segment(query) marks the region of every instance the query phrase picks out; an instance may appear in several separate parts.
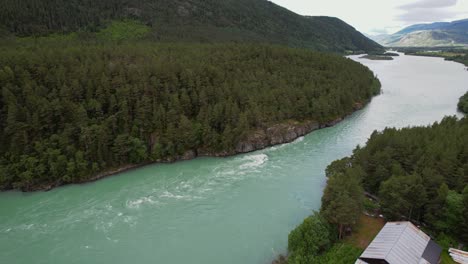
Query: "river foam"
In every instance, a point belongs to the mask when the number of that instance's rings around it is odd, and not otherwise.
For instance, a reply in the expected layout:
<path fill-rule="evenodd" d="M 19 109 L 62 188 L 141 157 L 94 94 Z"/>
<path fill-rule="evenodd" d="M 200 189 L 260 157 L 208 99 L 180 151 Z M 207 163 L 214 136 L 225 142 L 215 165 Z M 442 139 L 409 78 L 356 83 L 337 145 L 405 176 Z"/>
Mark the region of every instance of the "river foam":
<path fill-rule="evenodd" d="M 257 154 L 253 155 L 250 155 L 243 158 L 243 160 L 248 161 L 239 166 L 240 170 L 244 170 L 253 169 L 261 166 L 267 162 L 268 160 L 268 156 L 265 154 Z"/>
<path fill-rule="evenodd" d="M 154 205 L 155 204 L 159 204 L 160 202 L 156 200 L 155 201 L 153 196 L 147 196 L 139 198 L 132 200 L 128 200 L 126 203 L 127 208 L 136 209 L 140 208 L 141 205 L 148 204 Z"/>

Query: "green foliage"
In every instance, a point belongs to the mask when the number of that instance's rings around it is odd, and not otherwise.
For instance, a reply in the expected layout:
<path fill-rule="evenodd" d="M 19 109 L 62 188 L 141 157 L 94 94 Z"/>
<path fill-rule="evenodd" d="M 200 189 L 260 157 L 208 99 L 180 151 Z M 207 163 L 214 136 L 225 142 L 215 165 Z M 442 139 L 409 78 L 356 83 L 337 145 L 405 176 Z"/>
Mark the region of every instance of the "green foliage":
<path fill-rule="evenodd" d="M 363 208 L 363 204 L 364 192 L 360 182 L 361 175 L 362 173 L 360 169 L 348 168 L 343 172 L 335 173 L 330 175 L 322 199 L 321 213 L 331 224 L 336 225 L 339 231 L 339 237 L 342 238 L 346 227 L 353 227 L 358 221 Z"/>
<path fill-rule="evenodd" d="M 397 220 L 404 216 L 408 217 L 409 220 L 419 220 L 422 207 L 427 201 L 427 196 L 422 182 L 422 178 L 418 175 L 401 176 L 395 175 L 382 183 L 380 188 L 379 197 L 381 200 L 381 205 L 384 215 L 389 219 L 393 219 Z"/>
<path fill-rule="evenodd" d="M 288 45 L 292 47 L 301 47 L 333 52 L 382 50 L 381 46 L 370 40 L 350 26 L 337 18 L 323 17 L 304 17 L 289 11 L 269 1 L 259 0 L 244 0 L 230 1 L 208 0 L 140 0 L 136 1 L 118 0 L 83 1 L 57 0 L 53 1 L 39 0 L 2 0 L 2 7 L 0 11 L 0 26 L 4 25 L 9 31 L 19 36 L 44 36 L 52 33 L 89 32 L 96 32 L 105 27 L 108 22 L 114 20 L 131 19 L 151 27 L 152 38 L 157 41 L 221 42 L 247 42 L 281 44 Z M 136 26 L 139 33 L 146 33 L 142 26 L 119 22 L 114 22 L 107 31 L 112 39 L 129 36 L 134 37 L 130 30 Z"/>
<path fill-rule="evenodd" d="M 466 114 L 468 114 L 468 92 L 466 92 L 460 99 L 458 103 L 458 109 L 462 112 Z"/>
<path fill-rule="evenodd" d="M 97 173 L 124 165 L 159 160 L 172 160 L 190 151 L 216 154 L 222 152 L 233 153 L 236 146 L 250 131 L 284 122 L 312 120 L 327 122 L 353 112 L 355 104 L 365 102 L 381 88 L 369 69 L 351 60 L 338 56 L 276 46 L 224 44 L 220 45 L 164 44 L 125 42 L 121 44 L 46 38 L 23 40 L 6 45 L 0 50 L 0 146 L 0 189 L 16 188 L 29 189 L 42 185 L 83 181 Z"/>
<path fill-rule="evenodd" d="M 463 241 L 468 241 L 468 225 L 465 223 L 468 223 L 468 186 L 465 186 L 465 187 L 462 193 L 462 207 L 463 209 L 461 215 L 462 213 L 460 224 L 459 222 L 460 230 L 457 232 L 460 232 L 460 235 Z"/>
<path fill-rule="evenodd" d="M 328 250 L 323 254 L 316 259 L 316 264 L 350 264 L 355 263 L 356 259 L 361 255 L 363 250 L 354 246 L 354 245 L 347 243 L 336 243 Z"/>
<path fill-rule="evenodd" d="M 463 222 L 463 215 L 467 212 L 465 212 L 468 208 L 464 208 L 463 195 L 458 193 L 454 191 L 449 191 L 446 197 L 445 203 L 442 209 L 444 214 L 443 215 L 444 219 L 443 224 L 438 227 L 447 233 L 454 235 L 461 231 L 462 227 L 466 225 L 466 222 Z"/>
<path fill-rule="evenodd" d="M 138 21 L 132 20 L 125 20 L 123 21 L 113 21 L 105 28 L 99 31 L 97 35 L 99 37 L 107 40 L 111 40 L 115 41 L 124 40 L 140 39 L 144 37 L 149 33 L 151 29 L 147 26 Z"/>
<path fill-rule="evenodd" d="M 356 149 L 351 157 L 332 163 L 327 170 L 327 175 L 342 173 L 350 168 L 362 170 L 362 181 L 366 191 L 379 195 L 382 210 L 385 216 L 393 220 L 411 219 L 427 224 L 434 233 L 444 232 L 466 242 L 466 233 L 459 230 L 465 230 L 468 217 L 468 132 L 468 118 L 459 120 L 455 117 L 446 117 L 440 122 L 428 127 L 419 127 L 398 129 L 388 128 L 381 132 L 374 132 L 368 141 L 366 147 Z"/>
<path fill-rule="evenodd" d="M 317 213 L 305 219 L 303 223 L 297 227 L 289 234 L 288 241 L 288 249 L 289 253 L 288 260 L 288 264 L 301 264 L 316 263 L 316 258 L 333 244 L 334 237 L 332 229 L 326 220 L 320 214 Z"/>
<path fill-rule="evenodd" d="M 365 211 L 369 213 L 374 214 L 378 212 L 380 208 L 380 204 L 377 202 L 371 199 L 364 199 L 363 202 L 363 207 Z"/>
<path fill-rule="evenodd" d="M 442 233 L 438 235 L 436 240 L 438 244 L 442 247 L 441 260 L 440 264 L 457 264 L 453 260 L 448 251 L 451 248 L 456 248 L 459 246 L 459 242 L 455 239 L 454 238 L 443 233 Z"/>
<path fill-rule="evenodd" d="M 362 250 L 349 243 L 341 242 L 336 244 L 336 231 L 320 213 L 313 213 L 315 214 L 305 219 L 303 223 L 297 227 L 289 234 L 288 243 L 288 249 L 289 253 L 287 263 L 292 264 L 313 264 L 344 263 L 342 264 L 354 263 L 362 252 Z"/>

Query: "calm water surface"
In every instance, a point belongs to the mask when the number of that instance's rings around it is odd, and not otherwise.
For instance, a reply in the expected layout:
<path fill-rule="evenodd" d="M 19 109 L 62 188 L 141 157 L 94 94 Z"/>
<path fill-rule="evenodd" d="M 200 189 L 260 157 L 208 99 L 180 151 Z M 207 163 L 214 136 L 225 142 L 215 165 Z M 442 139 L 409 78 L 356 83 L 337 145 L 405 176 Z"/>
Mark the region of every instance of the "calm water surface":
<path fill-rule="evenodd" d="M 325 182 L 324 168 L 332 161 L 350 154 L 356 145 L 365 143 L 372 131 L 390 126 L 400 127 L 429 124 L 442 119 L 446 115 L 455 115 L 457 99 L 468 89 L 468 74 L 463 65 L 436 58 L 401 56 L 392 61 L 374 61 L 352 58 L 368 66 L 378 75 L 383 85 L 383 94 L 377 97 L 363 110 L 356 113 L 335 127 L 317 131 L 292 143 L 244 155 L 227 158 L 204 158 L 168 165 L 154 165 L 89 184 L 62 187 L 46 193 L 28 193 L 9 192 L 0 194 L 0 263 L 156 263 L 173 264 L 268 263 L 279 253 L 285 253 L 289 231 L 320 205 L 320 199 Z"/>

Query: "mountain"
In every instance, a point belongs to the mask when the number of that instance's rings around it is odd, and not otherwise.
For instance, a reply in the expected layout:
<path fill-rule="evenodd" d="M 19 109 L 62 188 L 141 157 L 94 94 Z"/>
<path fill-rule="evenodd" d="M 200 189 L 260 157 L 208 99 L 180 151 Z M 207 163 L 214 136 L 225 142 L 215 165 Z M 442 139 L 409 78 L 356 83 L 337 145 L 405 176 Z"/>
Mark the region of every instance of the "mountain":
<path fill-rule="evenodd" d="M 438 22 L 430 24 L 418 24 L 407 27 L 398 32 L 391 35 L 382 35 L 371 37 L 376 41 L 382 45 L 392 47 L 424 47 L 447 46 L 463 46 L 468 45 L 468 19 L 461 20 L 450 22 Z"/>
<path fill-rule="evenodd" d="M 61 0 L 50 1 L 44 0 L 0 0 L 1 5 L 0 14 L 0 32 L 7 31 L 17 36 L 46 35 L 53 33 L 65 33 L 77 31 L 98 31 L 115 20 L 132 19 L 139 21 L 151 28 L 150 38 L 160 41 L 236 42 L 256 42 L 288 45 L 292 47 L 300 47 L 323 51 L 333 51 L 337 52 L 352 51 L 367 51 L 378 50 L 383 47 L 366 37 L 349 25 L 337 18 L 329 17 L 309 17 L 301 16 L 266 0 L 107 0 L 95 1 Z"/>

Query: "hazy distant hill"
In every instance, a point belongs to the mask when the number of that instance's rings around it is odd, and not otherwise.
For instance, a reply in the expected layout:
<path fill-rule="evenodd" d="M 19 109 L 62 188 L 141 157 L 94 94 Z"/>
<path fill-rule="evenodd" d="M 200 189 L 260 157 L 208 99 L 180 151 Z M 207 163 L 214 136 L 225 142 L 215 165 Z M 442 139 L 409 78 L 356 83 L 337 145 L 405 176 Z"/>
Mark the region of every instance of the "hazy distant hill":
<path fill-rule="evenodd" d="M 286 44 L 293 47 L 304 47 L 317 50 L 332 51 L 368 51 L 381 49 L 380 45 L 369 39 L 344 22 L 336 18 L 328 17 L 306 17 L 298 15 L 269 1 L 263 0 L 112 0 L 89 1 L 69 0 L 57 0 L 53 1 L 43 0 L 0 0 L 0 26 L 19 36 L 42 35 L 53 33 L 71 32 L 81 30 L 96 31 L 103 27 L 113 20 L 128 18 L 136 19 L 151 27 L 151 38 L 161 41 L 195 41 L 208 42 L 235 41 L 264 42 L 278 44 Z"/>
<path fill-rule="evenodd" d="M 420 47 L 443 46 L 457 46 L 468 45 L 468 19 L 449 22 L 440 22 L 429 24 L 418 24 L 410 26 L 392 35 L 382 35 L 373 37 L 374 40 L 385 46 L 396 47 Z"/>

